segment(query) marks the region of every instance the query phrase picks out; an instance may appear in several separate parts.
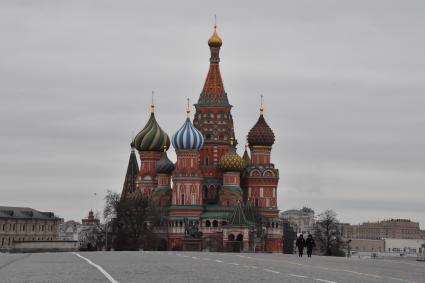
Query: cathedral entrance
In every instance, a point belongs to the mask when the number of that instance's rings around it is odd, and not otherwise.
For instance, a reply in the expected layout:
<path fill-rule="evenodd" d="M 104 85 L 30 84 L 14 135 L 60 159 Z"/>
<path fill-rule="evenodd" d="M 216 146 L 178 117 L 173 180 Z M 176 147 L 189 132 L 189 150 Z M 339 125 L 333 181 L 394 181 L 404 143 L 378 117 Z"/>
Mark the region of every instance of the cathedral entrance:
<path fill-rule="evenodd" d="M 242 251 L 243 245 L 243 235 L 239 234 L 236 238 L 234 234 L 229 234 L 227 243 L 226 250 L 228 252 L 234 252 L 238 253 Z"/>

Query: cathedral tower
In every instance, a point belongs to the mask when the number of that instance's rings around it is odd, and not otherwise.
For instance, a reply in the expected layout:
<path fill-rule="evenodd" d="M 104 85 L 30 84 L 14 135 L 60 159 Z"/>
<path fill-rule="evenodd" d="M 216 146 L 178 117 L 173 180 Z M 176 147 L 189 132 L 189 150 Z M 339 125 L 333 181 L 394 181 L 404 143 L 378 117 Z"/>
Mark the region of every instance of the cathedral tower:
<path fill-rule="evenodd" d="M 209 48 L 211 53 L 209 70 L 197 104 L 195 104 L 196 112 L 194 119 L 194 126 L 199 129 L 205 138 L 204 146 L 200 149 L 200 167 L 204 176 L 203 191 L 205 203 L 217 203 L 219 200 L 219 191 L 222 185 L 222 173 L 218 167 L 219 161 L 222 155 L 228 151 L 230 140 L 234 135 L 233 119 L 231 113 L 231 106 L 228 101 L 227 94 L 225 91 L 220 72 L 219 64 L 220 60 L 219 53 L 222 45 L 222 41 L 218 34 L 215 25 L 213 34 L 208 41 Z"/>
<path fill-rule="evenodd" d="M 188 104 L 187 117 L 183 125 L 172 137 L 172 144 L 176 151 L 177 160 L 173 176 L 172 205 L 172 209 L 170 209 L 170 215 L 179 216 L 200 216 L 202 209 L 202 185 L 203 179 L 201 170 L 199 166 L 199 151 L 204 142 L 204 138 L 201 132 L 194 127 L 193 126 L 190 120 L 190 113 L 189 106 Z"/>
<path fill-rule="evenodd" d="M 157 185 L 157 178 L 156 165 L 160 158 L 164 148 L 168 149 L 170 145 L 170 141 L 168 136 L 157 123 L 154 113 L 154 106 L 152 103 L 151 108 L 151 115 L 146 125 L 135 137 L 133 143 L 139 153 L 141 162 L 140 171 L 140 175 L 141 179 L 140 184 L 140 190 L 145 196 L 150 196 L 152 191 Z"/>

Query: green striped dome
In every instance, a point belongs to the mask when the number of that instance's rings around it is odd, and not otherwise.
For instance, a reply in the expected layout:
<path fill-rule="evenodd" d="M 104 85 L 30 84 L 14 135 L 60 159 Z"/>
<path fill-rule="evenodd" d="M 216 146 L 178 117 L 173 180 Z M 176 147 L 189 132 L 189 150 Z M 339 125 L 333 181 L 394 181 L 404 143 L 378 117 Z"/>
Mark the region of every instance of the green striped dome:
<path fill-rule="evenodd" d="M 139 151 L 164 151 L 164 145 L 167 150 L 170 146 L 170 140 L 168 136 L 161 128 L 158 124 L 156 120 L 153 112 L 152 111 L 150 118 L 145 126 L 135 137 L 133 142 L 135 147 Z"/>

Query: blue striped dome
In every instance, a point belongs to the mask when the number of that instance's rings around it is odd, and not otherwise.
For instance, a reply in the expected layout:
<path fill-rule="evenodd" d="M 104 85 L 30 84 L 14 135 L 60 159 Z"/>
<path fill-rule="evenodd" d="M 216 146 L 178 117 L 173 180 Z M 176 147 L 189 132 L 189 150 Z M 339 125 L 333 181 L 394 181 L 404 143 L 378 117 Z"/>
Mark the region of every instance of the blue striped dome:
<path fill-rule="evenodd" d="M 204 138 L 201 132 L 194 127 L 193 126 L 189 118 L 187 118 L 185 122 L 181 128 L 173 135 L 172 140 L 173 147 L 177 150 L 199 150 L 202 146 L 204 142 Z"/>

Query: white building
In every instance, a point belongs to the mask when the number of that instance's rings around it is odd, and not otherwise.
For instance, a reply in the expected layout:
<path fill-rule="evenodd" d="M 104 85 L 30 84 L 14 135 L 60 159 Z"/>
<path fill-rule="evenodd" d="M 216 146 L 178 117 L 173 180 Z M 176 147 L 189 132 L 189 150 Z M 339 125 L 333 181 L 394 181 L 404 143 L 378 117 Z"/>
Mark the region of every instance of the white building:
<path fill-rule="evenodd" d="M 78 222 L 71 220 L 63 223 L 59 225 L 59 239 L 63 241 L 78 241 L 78 235 L 81 229 L 82 224 Z"/>
<path fill-rule="evenodd" d="M 314 233 L 314 226 L 315 222 L 314 217 L 314 210 L 306 207 L 301 208 L 303 209 L 298 210 L 294 209 L 285 211 L 280 214 L 280 218 L 288 221 L 291 225 L 295 232 L 304 234 L 306 235 Z"/>
<path fill-rule="evenodd" d="M 425 245 L 425 240 L 421 239 L 403 239 L 385 238 L 385 251 L 389 253 L 394 253 L 406 255 L 413 255 L 424 254 L 423 245 Z"/>

